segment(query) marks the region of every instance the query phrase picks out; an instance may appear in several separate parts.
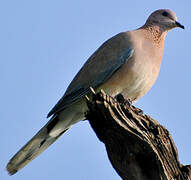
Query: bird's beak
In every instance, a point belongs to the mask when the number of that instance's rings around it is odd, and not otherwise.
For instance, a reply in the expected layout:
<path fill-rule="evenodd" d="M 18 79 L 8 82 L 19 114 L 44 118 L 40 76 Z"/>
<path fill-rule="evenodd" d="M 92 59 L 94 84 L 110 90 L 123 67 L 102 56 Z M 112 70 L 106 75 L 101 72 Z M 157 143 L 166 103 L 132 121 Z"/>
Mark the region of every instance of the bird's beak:
<path fill-rule="evenodd" d="M 176 26 L 181 28 L 184 29 L 184 26 L 179 23 L 180 22 L 175 21 Z"/>

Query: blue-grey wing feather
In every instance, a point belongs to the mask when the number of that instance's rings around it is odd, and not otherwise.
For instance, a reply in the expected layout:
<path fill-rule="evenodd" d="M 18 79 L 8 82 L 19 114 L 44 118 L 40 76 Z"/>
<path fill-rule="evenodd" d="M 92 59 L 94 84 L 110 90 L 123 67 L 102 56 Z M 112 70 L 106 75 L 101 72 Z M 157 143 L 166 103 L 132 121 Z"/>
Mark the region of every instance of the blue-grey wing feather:
<path fill-rule="evenodd" d="M 89 84 L 85 83 L 80 83 L 82 84 L 77 83 L 78 77 L 79 75 L 80 77 L 80 72 L 78 73 L 67 90 L 65 94 L 54 107 L 50 112 L 49 112 L 47 117 L 49 117 L 52 115 L 57 113 L 66 108 L 75 102 L 79 101 L 83 97 L 90 92 L 90 87 L 95 88 L 95 89 L 108 80 L 112 75 L 114 73 L 124 64 L 130 59 L 133 54 L 134 51 L 132 47 L 128 46 L 127 47 L 125 46 L 121 52 L 119 51 L 114 58 L 110 59 L 108 59 L 106 63 L 103 64 L 103 70 L 98 71 L 98 72 L 94 78 L 88 81 Z M 94 54 L 99 53 L 99 50 L 103 48 L 101 47 L 105 45 L 104 44 L 92 55 L 96 58 Z M 87 68 L 86 64 L 91 63 L 87 61 L 88 62 L 83 66 L 84 67 L 80 70 L 83 71 L 83 68 Z M 104 53 L 104 52 L 105 51 L 101 52 Z M 92 56 L 90 60 L 91 61 Z"/>

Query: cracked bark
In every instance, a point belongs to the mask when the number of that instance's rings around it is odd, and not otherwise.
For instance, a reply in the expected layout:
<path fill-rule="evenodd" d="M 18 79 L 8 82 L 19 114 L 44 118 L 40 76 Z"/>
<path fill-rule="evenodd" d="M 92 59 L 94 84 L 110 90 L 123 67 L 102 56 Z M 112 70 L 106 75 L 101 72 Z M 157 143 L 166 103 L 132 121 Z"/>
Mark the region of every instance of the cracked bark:
<path fill-rule="evenodd" d="M 143 114 L 142 110 L 137 108 L 132 105 L 120 95 L 116 99 L 107 95 L 102 91 L 96 94 L 92 91 L 92 97 L 90 101 L 87 97 L 87 103 L 89 110 L 86 116 L 100 141 L 104 143 L 106 148 L 109 159 L 112 165 L 121 178 L 125 180 L 191 180 L 191 166 L 189 165 L 184 166 L 179 162 L 177 149 L 167 129 L 149 116 Z"/>

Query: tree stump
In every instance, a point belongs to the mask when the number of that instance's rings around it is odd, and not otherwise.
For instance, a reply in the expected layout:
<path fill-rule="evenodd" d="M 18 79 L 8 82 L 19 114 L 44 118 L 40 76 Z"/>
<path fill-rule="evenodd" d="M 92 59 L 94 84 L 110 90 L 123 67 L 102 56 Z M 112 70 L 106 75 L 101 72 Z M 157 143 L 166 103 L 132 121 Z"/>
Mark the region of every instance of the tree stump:
<path fill-rule="evenodd" d="M 110 97 L 102 91 L 98 93 L 92 92 L 92 97 L 90 101 L 87 97 L 87 103 L 89 110 L 86 116 L 100 141 L 104 142 L 110 162 L 119 175 L 124 180 L 191 180 L 191 168 L 190 164 L 185 166 L 179 163 L 177 149 L 167 129 L 149 116 L 143 114 L 142 110 L 135 107 L 128 101 L 124 99 L 122 95 L 119 95 L 115 98 Z"/>

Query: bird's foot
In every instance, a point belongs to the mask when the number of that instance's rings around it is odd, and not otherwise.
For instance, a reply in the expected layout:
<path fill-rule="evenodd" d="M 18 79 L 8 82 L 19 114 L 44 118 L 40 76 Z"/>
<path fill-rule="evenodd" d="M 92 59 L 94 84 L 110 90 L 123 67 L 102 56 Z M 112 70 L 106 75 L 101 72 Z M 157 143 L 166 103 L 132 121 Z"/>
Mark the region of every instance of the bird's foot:
<path fill-rule="evenodd" d="M 132 105 L 132 101 L 129 99 L 123 98 L 125 97 L 121 94 L 119 94 L 115 96 L 116 99 L 119 103 L 124 104 L 130 106 Z"/>

